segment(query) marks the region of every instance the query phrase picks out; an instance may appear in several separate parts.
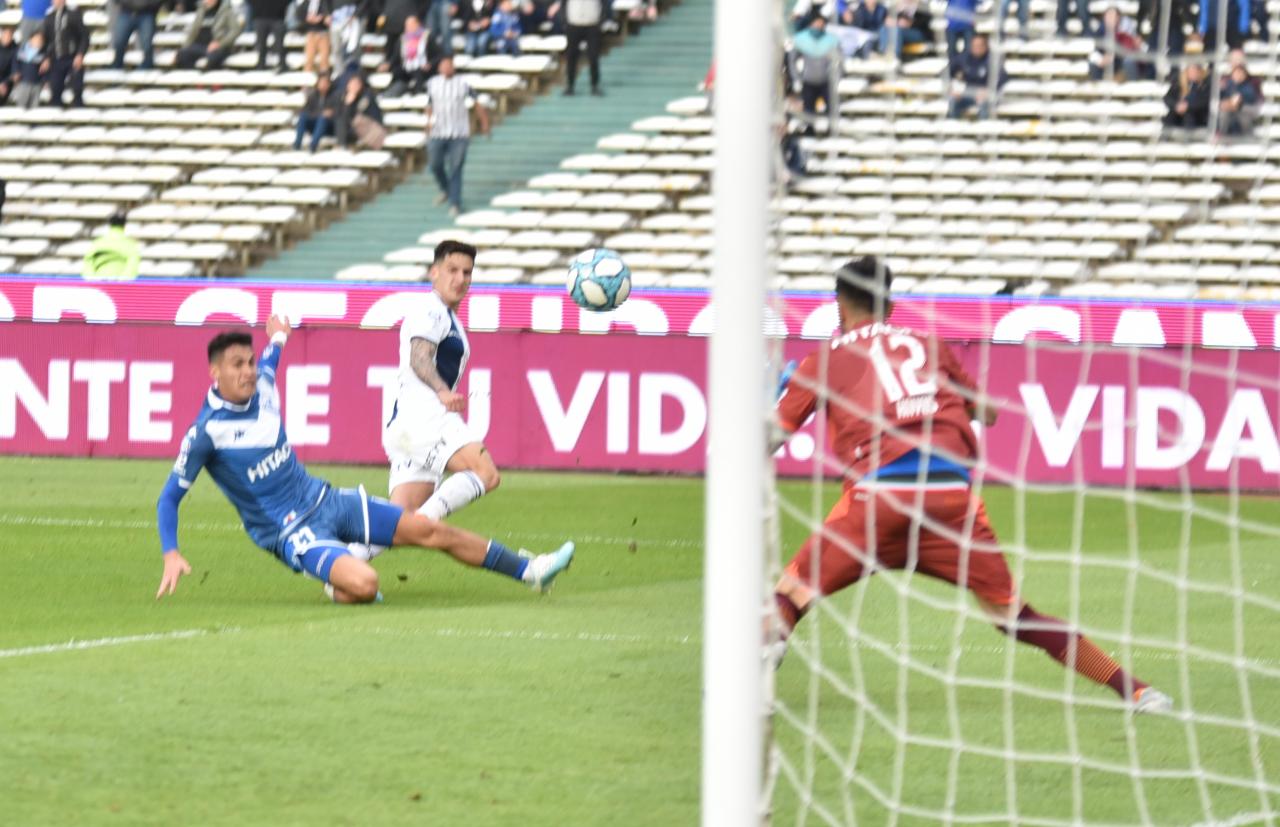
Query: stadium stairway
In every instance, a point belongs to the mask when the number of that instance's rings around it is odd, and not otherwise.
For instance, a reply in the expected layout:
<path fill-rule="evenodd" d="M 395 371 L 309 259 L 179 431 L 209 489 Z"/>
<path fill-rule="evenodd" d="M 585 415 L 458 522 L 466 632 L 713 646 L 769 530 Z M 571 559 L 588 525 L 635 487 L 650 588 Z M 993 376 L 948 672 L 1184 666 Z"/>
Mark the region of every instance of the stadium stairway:
<path fill-rule="evenodd" d="M 713 0 L 683 0 L 657 21 L 629 36 L 602 58 L 603 98 L 582 94 L 588 89 L 584 66 L 580 68 L 577 97 L 563 97 L 560 83 L 513 115 L 503 120 L 490 139 L 472 139 L 464 174 L 464 201 L 468 210 L 485 206 L 492 197 L 522 186 L 534 175 L 557 170 L 560 161 L 573 154 L 593 151 L 599 137 L 628 129 L 635 119 L 663 111 L 667 101 L 693 93 L 708 68 L 711 53 Z M 405 182 L 248 273 L 249 278 L 328 278 L 342 268 L 359 262 L 378 261 L 388 251 L 414 243 L 422 233 L 451 224 L 445 207 L 432 205 L 439 191 L 428 169 L 414 172 Z"/>

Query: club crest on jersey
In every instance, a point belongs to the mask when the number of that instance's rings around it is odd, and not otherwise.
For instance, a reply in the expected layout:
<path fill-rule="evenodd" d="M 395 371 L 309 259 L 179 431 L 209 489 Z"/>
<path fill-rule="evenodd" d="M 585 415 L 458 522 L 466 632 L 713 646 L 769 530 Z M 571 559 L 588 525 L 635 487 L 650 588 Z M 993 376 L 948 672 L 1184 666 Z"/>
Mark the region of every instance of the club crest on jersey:
<path fill-rule="evenodd" d="M 247 475 L 250 483 L 263 479 L 286 462 L 291 455 L 291 447 L 287 442 L 255 465 L 247 469 Z"/>

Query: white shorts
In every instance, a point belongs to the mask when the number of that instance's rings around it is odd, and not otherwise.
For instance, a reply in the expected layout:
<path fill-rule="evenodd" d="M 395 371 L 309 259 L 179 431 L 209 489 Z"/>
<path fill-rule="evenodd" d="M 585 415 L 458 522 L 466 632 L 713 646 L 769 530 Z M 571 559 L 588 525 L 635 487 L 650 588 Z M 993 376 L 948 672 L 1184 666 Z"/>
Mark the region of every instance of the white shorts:
<path fill-rule="evenodd" d="M 438 484 L 442 478 L 449 460 L 465 445 L 478 441 L 460 415 L 454 412 L 442 411 L 424 417 L 415 417 L 411 427 L 403 411 L 383 431 L 383 446 L 390 463 L 389 490 L 393 491 L 398 485 L 414 482 Z"/>

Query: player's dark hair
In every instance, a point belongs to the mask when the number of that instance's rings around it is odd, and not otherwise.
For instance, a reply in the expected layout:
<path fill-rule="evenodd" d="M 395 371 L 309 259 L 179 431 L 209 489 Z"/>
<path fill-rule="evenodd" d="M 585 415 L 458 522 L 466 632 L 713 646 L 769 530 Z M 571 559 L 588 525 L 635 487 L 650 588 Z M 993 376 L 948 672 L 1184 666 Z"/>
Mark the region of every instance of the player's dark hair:
<path fill-rule="evenodd" d="M 436 265 L 442 264 L 448 256 L 455 253 L 464 255 L 470 258 L 474 264 L 477 255 L 477 251 L 475 247 L 471 245 L 460 241 L 450 239 L 440 242 L 436 247 L 434 253 L 433 264 Z"/>
<path fill-rule="evenodd" d="M 250 333 L 242 331 L 225 331 L 215 336 L 208 344 L 208 355 L 209 363 L 212 364 L 220 360 L 224 352 L 229 348 L 235 346 L 245 346 L 252 349 L 253 341 Z"/>
<path fill-rule="evenodd" d="M 122 228 L 126 225 L 127 217 L 126 211 L 118 210 L 111 215 L 108 222 L 109 226 Z"/>
<path fill-rule="evenodd" d="M 891 269 L 880 259 L 874 256 L 865 256 L 859 259 L 849 261 L 838 270 L 836 276 L 836 295 L 848 302 L 882 318 L 888 315 L 892 277 Z"/>

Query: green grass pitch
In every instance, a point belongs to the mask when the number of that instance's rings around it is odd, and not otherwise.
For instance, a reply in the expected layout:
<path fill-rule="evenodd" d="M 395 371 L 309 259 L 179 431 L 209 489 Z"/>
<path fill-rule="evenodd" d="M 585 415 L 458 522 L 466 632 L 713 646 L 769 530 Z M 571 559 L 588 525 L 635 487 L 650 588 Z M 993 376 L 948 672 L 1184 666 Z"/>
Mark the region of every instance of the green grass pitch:
<path fill-rule="evenodd" d="M 691 825 L 698 821 L 701 624 L 702 483 L 689 479 L 508 473 L 503 488 L 458 516 L 462 525 L 535 550 L 576 538 L 580 557 L 551 594 L 542 598 L 503 578 L 462 568 L 438 554 L 397 549 L 376 561 L 387 602 L 371 607 L 336 607 L 323 600 L 318 583 L 292 575 L 249 542 L 211 481 L 201 480 L 182 504 L 182 549 L 195 569 L 171 599 L 152 600 L 161 573 L 153 506 L 168 463 L 7 458 L 0 468 L 0 823 L 16 825 Z M 1035 606 L 1106 633 L 1127 628 L 1139 641 L 1126 656 L 1138 674 L 1160 685 L 1207 720 L 1136 719 L 1108 706 L 1109 693 L 1075 681 L 1035 649 L 1007 656 L 1003 639 L 975 617 L 960 620 L 951 588 L 891 574 L 837 596 L 804 626 L 776 679 L 788 715 L 775 722 L 776 744 L 788 763 L 774 796 L 774 824 L 936 824 L 943 811 L 986 823 L 1247 824 L 1253 813 L 1280 809 L 1280 748 L 1271 734 L 1280 725 L 1276 601 L 1280 599 L 1277 542 L 1266 531 L 1232 536 L 1215 517 L 1191 517 L 1176 497 L 1130 511 L 1110 496 L 1039 495 L 1022 500 L 999 488 L 986 496 L 996 532 L 1037 552 L 1010 558 Z M 384 468 L 314 468 L 339 485 L 385 486 Z M 836 491 L 787 482 L 782 495 L 802 509 L 829 504 Z M 1241 498 L 1240 517 L 1274 526 L 1280 513 L 1274 500 Z M 1096 563 L 1124 559 L 1132 548 L 1162 576 Z M 1201 496 L 1194 507 L 1225 514 L 1233 505 L 1226 497 Z M 1143 639 L 1187 640 L 1192 654 L 1184 658 Z M 787 555 L 806 531 L 790 519 L 783 524 Z M 1073 705 L 1035 696 L 1066 690 L 1082 699 Z M 1233 600 L 1236 584 L 1262 603 Z M 1243 680 L 1235 656 L 1255 665 Z M 1210 589 L 1178 589 L 1180 578 Z M 1237 726 L 1249 709 L 1257 727 Z"/>

